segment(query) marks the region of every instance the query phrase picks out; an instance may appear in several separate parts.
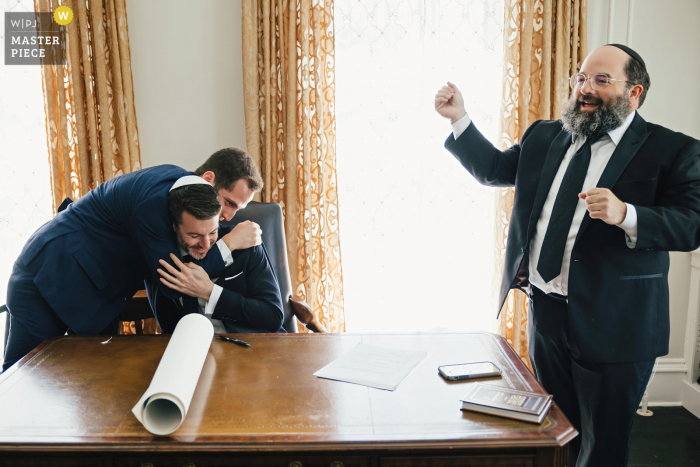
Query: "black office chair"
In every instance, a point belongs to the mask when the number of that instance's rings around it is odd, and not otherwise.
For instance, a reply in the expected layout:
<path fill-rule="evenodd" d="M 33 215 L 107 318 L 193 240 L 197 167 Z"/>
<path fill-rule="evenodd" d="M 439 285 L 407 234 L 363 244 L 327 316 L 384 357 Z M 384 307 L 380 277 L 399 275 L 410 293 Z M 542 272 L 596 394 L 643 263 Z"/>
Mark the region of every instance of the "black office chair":
<path fill-rule="evenodd" d="M 272 266 L 279 283 L 284 309 L 283 327 L 287 332 L 294 333 L 298 332 L 295 317 L 310 330 L 314 332 L 328 332 L 324 326 L 318 321 L 309 306 L 300 297 L 293 295 L 288 262 L 284 227 L 281 207 L 276 203 L 262 203 L 253 201 L 249 203 L 245 209 L 237 212 L 231 221 L 221 224 L 234 226 L 245 221 L 251 221 L 260 225 L 262 232 L 262 240 L 267 252 Z"/>

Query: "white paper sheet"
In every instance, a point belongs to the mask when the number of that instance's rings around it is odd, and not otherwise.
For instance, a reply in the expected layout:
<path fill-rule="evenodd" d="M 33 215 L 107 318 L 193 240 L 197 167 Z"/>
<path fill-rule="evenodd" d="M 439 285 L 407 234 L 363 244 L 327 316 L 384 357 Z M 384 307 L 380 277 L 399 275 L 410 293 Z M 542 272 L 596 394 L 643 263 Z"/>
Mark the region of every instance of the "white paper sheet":
<path fill-rule="evenodd" d="M 313 374 L 318 377 L 353 383 L 393 391 L 406 376 L 427 356 L 427 352 L 419 350 L 405 350 L 380 347 L 359 343 L 350 351 Z"/>
<path fill-rule="evenodd" d="M 131 411 L 149 432 L 158 435 L 168 435 L 177 430 L 185 419 L 214 335 L 213 325 L 205 316 L 198 314 L 188 314 L 179 321 L 164 353 L 149 387 Z"/>

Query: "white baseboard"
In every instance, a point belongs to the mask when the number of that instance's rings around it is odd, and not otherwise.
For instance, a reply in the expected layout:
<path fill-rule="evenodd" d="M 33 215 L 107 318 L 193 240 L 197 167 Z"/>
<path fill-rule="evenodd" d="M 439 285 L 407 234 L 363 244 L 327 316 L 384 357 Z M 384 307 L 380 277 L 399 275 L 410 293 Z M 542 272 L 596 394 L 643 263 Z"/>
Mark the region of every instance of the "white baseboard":
<path fill-rule="evenodd" d="M 660 401 L 656 402 L 650 402 L 648 403 L 648 407 L 680 407 L 684 405 L 681 401 L 675 402 L 665 402 Z"/>

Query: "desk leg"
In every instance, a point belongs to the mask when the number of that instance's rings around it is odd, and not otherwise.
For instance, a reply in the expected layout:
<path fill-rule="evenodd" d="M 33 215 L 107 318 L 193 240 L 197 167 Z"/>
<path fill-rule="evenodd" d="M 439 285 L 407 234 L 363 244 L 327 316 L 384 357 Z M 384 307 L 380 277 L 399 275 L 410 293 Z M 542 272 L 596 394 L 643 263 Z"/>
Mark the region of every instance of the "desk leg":
<path fill-rule="evenodd" d="M 568 443 L 566 446 L 555 448 L 546 448 L 538 449 L 537 452 L 535 466 L 538 467 L 567 467 L 569 449 Z"/>

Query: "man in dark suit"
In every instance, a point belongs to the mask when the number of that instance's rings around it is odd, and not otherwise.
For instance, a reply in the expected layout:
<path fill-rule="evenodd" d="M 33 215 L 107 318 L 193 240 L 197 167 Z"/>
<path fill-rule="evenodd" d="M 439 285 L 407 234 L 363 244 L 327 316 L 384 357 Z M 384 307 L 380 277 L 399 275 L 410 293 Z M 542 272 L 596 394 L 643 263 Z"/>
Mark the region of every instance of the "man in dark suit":
<path fill-rule="evenodd" d="M 103 332 L 116 332 L 116 321 L 120 311 L 148 277 L 158 275 L 159 260 L 177 252 L 179 247 L 172 233 L 172 223 L 167 208 L 167 197 L 171 187 L 181 181 L 194 179 L 214 187 L 211 191 L 222 202 L 221 217 L 229 220 L 237 210 L 245 207 L 262 185 L 262 180 L 251 159 L 242 150 L 225 149 L 213 154 L 194 174 L 175 166 L 167 165 L 154 167 L 123 175 L 102 184 L 78 200 L 61 208 L 59 213 L 31 236 L 16 261 L 8 285 L 7 303 L 10 314 L 10 332 L 3 367 L 3 371 L 44 340 L 62 335 L 69 329 L 78 334 L 95 334 Z M 260 228 L 252 222 L 240 225 L 217 243 L 217 252 L 202 259 L 202 267 L 213 276 L 220 276 L 231 261 L 231 252 L 260 244 Z M 160 290 L 168 298 L 177 299 L 181 294 L 161 284 Z"/>
<path fill-rule="evenodd" d="M 636 111 L 645 98 L 650 82 L 644 61 L 636 52 L 622 45 L 607 45 L 594 50 L 583 63 L 580 73 L 571 78 L 573 93 L 560 121 L 535 121 L 513 147 L 501 152 L 482 136 L 466 114 L 461 93 L 450 83 L 436 94 L 436 111 L 453 122 L 453 132 L 444 145 L 480 183 L 493 186 L 516 186 L 500 295 L 499 310 L 511 288 L 520 288 L 531 296 L 528 323 L 529 352 L 536 376 L 581 434 L 570 444 L 570 466 L 622 466 L 627 464 L 628 440 L 634 416 L 657 357 L 668 353 L 669 333 L 668 251 L 690 251 L 700 246 L 700 141 L 647 122 Z"/>
<path fill-rule="evenodd" d="M 173 189 L 168 198 L 168 209 L 173 220 L 173 228 L 179 247 L 180 256 L 170 256 L 176 268 L 161 260 L 160 283 L 182 294 L 182 298 L 173 300 L 165 296 L 158 288 L 154 278 L 147 280 L 146 285 L 153 310 L 164 333 L 172 333 L 179 320 L 188 313 L 201 313 L 210 319 L 217 333 L 263 333 L 286 332 L 282 329 L 283 315 L 282 299 L 277 279 L 269 261 L 263 244 L 246 249 L 235 250 L 232 254 L 234 260 L 219 277 L 210 278 L 204 268 L 190 261 L 204 259 L 217 238 L 218 218 L 203 219 L 198 215 L 196 194 L 187 192 L 197 186 Z M 220 234 L 224 235 L 230 228 L 219 229 Z"/>

